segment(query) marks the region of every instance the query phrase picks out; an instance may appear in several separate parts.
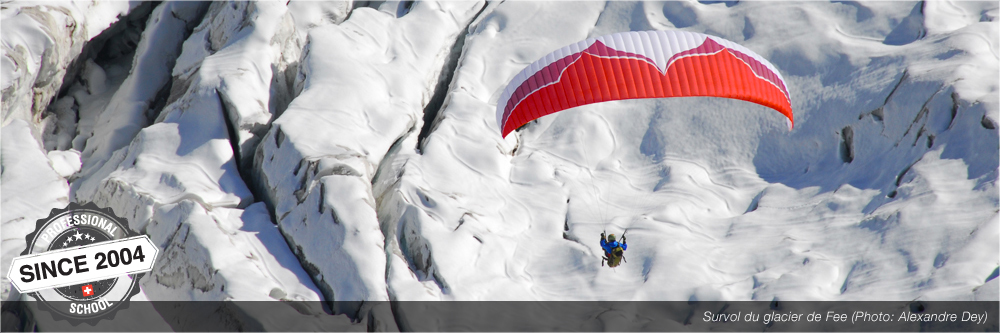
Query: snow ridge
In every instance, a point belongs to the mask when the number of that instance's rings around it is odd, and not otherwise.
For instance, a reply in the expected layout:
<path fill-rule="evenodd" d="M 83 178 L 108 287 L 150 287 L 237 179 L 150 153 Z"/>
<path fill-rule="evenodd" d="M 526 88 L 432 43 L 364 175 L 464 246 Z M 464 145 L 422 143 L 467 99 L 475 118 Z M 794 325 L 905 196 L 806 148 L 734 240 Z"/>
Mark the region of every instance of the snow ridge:
<path fill-rule="evenodd" d="M 573 300 L 998 300 L 1000 131 L 1000 51 L 997 3 L 968 1 L 843 3 L 723 2 L 411 2 L 407 1 L 295 2 L 168 2 L 135 7 L 120 2 L 4 3 L 2 167 L 2 269 L 6 270 L 36 219 L 71 201 L 92 201 L 111 208 L 161 247 L 162 258 L 143 280 L 138 300 L 245 300 L 279 302 L 267 312 L 240 302 L 205 309 L 200 325 L 164 308 L 146 322 L 163 330 L 289 329 L 280 318 L 296 318 L 294 330 L 455 330 L 473 323 L 474 318 L 422 323 L 423 310 L 390 306 L 382 301 Z M 588 105 L 540 118 L 503 139 L 495 125 L 496 100 L 518 71 L 556 48 L 596 36 L 646 30 L 683 30 L 726 38 L 768 59 L 786 81 L 795 112 L 796 128 L 789 132 L 777 114 L 753 103 L 709 98 L 635 100 Z M 618 308 L 577 320 L 579 330 L 677 328 L 684 320 L 649 321 L 631 309 Z M 627 265 L 601 268 L 598 235 L 628 233 Z M 24 324 L 46 330 L 72 330 L 41 320 Z M 22 298 L 3 280 L 3 299 Z"/>

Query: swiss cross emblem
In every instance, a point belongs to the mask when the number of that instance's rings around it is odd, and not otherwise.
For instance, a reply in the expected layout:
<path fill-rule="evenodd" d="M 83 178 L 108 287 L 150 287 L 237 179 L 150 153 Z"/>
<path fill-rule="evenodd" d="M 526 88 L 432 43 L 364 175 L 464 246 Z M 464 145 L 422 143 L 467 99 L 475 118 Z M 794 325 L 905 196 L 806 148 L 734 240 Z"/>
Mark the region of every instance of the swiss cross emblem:
<path fill-rule="evenodd" d="M 87 297 L 88 296 L 93 296 L 94 294 L 93 286 L 90 284 L 89 284 L 81 287 L 83 294 L 83 296 Z"/>

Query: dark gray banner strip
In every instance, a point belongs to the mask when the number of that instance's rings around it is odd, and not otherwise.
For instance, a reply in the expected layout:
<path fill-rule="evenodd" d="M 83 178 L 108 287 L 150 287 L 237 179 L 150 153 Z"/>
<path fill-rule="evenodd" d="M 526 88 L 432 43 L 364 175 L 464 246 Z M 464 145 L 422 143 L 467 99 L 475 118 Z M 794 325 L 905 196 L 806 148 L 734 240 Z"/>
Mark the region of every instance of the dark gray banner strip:
<path fill-rule="evenodd" d="M 634 332 L 645 331 L 667 332 L 694 331 L 843 331 L 896 332 L 936 331 L 943 332 L 999 332 L 1000 302 L 979 301 L 957 302 L 831 302 L 778 301 L 764 302 L 641 302 L 619 301 L 513 302 L 284 302 L 152 302 L 134 301 L 115 318 L 95 326 L 84 324 L 70 327 L 75 331 L 162 331 L 162 327 L 142 324 L 150 318 L 162 318 L 173 331 L 365 331 L 387 329 L 391 330 L 433 332 L 604 331 Z M 67 329 L 49 314 L 35 315 L 39 302 L 3 302 L 3 331 L 43 330 L 47 327 Z M 351 309 L 351 313 L 333 314 L 330 309 Z"/>

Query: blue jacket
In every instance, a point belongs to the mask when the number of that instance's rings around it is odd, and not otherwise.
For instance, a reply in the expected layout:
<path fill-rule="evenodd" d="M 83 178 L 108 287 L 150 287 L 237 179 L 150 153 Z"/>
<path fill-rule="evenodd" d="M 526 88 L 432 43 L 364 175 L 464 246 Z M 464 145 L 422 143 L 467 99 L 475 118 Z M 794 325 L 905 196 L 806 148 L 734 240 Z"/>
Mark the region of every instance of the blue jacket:
<path fill-rule="evenodd" d="M 625 243 L 621 243 L 617 241 L 611 242 L 607 242 L 606 240 L 602 239 L 600 242 L 601 247 L 604 249 L 605 253 L 611 253 L 614 248 L 619 246 L 621 247 L 623 251 L 628 249 L 627 248 L 627 244 Z"/>

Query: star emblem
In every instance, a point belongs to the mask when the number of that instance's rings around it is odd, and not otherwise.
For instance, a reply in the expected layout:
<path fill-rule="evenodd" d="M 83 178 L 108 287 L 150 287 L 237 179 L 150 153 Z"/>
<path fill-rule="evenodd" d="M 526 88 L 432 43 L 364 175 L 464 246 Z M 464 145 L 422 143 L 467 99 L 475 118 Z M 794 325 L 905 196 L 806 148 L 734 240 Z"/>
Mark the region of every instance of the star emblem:
<path fill-rule="evenodd" d="M 78 240 L 81 240 L 83 238 L 83 234 L 80 234 L 78 230 L 72 237 L 75 237 L 77 241 Z"/>

